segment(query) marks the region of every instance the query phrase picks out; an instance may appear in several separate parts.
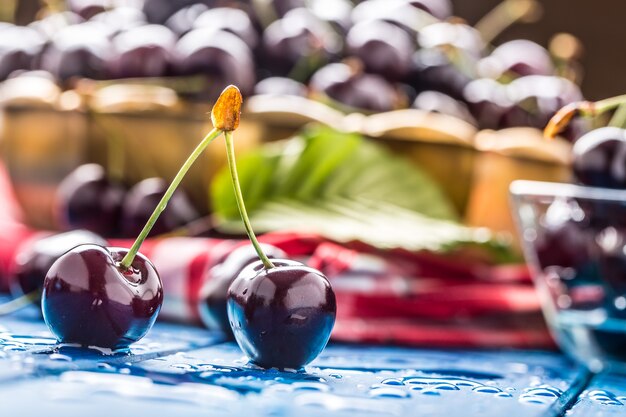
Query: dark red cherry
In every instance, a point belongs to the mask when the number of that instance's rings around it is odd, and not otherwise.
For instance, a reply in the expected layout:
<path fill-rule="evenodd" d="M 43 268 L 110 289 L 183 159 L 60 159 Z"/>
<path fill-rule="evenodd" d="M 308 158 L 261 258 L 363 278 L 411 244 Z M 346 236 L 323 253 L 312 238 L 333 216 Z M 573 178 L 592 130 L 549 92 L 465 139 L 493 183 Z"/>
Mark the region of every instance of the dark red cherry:
<path fill-rule="evenodd" d="M 43 48 L 44 44 L 44 38 L 33 28 L 9 25 L 3 28 L 0 37 L 0 80 L 4 80 L 12 73 L 19 70 L 29 70 L 34 68 L 36 58 Z"/>
<path fill-rule="evenodd" d="M 282 19 L 277 20 L 267 27 L 263 34 L 264 65 L 276 75 L 288 75 L 293 76 L 300 81 L 304 81 L 317 69 L 337 56 L 341 48 L 341 39 L 328 23 L 322 20 L 305 8 L 300 8 L 289 11 Z"/>
<path fill-rule="evenodd" d="M 496 79 L 506 74 L 516 76 L 539 75 L 552 75 L 555 69 L 549 52 L 539 44 L 525 39 L 519 39 L 504 43 L 494 49 L 490 55 L 479 62 L 479 71 L 482 76 Z"/>
<path fill-rule="evenodd" d="M 235 34 L 245 42 L 249 48 L 254 49 L 258 45 L 259 39 L 259 35 L 249 15 L 244 10 L 228 7 L 218 7 L 206 11 L 199 15 L 195 21 L 193 27 L 196 28 L 210 28 L 214 30 L 221 30 Z"/>
<path fill-rule="evenodd" d="M 83 18 L 87 20 L 100 13 L 104 12 L 108 9 L 112 7 L 113 5 L 111 0 L 67 0 L 66 2 L 69 10 L 77 14 Z"/>
<path fill-rule="evenodd" d="M 435 91 L 422 91 L 414 100 L 412 107 L 426 111 L 449 115 L 464 120 L 473 125 L 477 126 L 479 124 L 469 111 L 468 106 L 463 102 L 455 99 L 443 93 Z"/>
<path fill-rule="evenodd" d="M 41 69 L 47 70 L 60 80 L 67 81 L 74 77 L 85 77 L 95 79 L 106 78 L 106 65 L 111 56 L 110 29 L 98 22 L 86 22 L 76 25 L 68 26 L 55 33 L 51 43 L 43 53 L 41 59 Z"/>
<path fill-rule="evenodd" d="M 167 75 L 173 60 L 173 52 L 177 39 L 176 35 L 166 27 L 161 25 L 147 25 L 135 27 L 120 33 L 113 40 L 114 56 L 109 64 L 109 69 L 112 76 L 116 78 L 159 77 Z"/>
<path fill-rule="evenodd" d="M 62 233 L 61 233 L 39 239 L 18 252 L 15 257 L 15 262 L 14 281 L 10 291 L 16 296 L 30 294 L 38 290 L 42 290 L 45 277 L 52 264 L 61 256 L 74 247 L 84 244 L 94 244 L 103 246 L 107 244 L 106 240 L 100 236 L 85 230 L 76 230 Z M 35 302 L 39 303 L 39 299 Z"/>
<path fill-rule="evenodd" d="M 447 19 L 452 16 L 452 5 L 450 0 L 408 0 L 409 4 L 416 8 L 421 9 L 429 13 L 435 17 L 441 20 Z"/>
<path fill-rule="evenodd" d="M 377 112 L 389 111 L 401 107 L 405 100 L 403 94 L 392 84 L 384 78 L 378 75 L 363 73 L 357 65 L 349 65 L 345 63 L 334 63 L 325 66 L 316 72 L 311 79 L 310 87 L 313 92 L 321 93 L 338 102 L 351 108 Z"/>
<path fill-rule="evenodd" d="M 173 14 L 182 9 L 197 3 L 201 3 L 207 6 L 212 6 L 217 0 L 142 0 L 142 10 L 150 23 L 162 24 L 168 20 Z"/>
<path fill-rule="evenodd" d="M 114 36 L 121 32 L 129 30 L 133 28 L 147 24 L 145 15 L 138 9 L 131 7 L 117 7 L 108 11 L 96 15 L 90 20 L 92 21 L 101 23 L 105 25 L 109 28 L 111 36 Z"/>
<path fill-rule="evenodd" d="M 169 185 L 166 181 L 160 178 L 149 178 L 139 182 L 128 191 L 122 205 L 121 223 L 122 237 L 133 237 L 138 235 L 150 217 L 154 209 L 164 195 Z M 154 236 L 170 232 L 200 218 L 199 214 L 192 204 L 187 195 L 182 189 L 177 189 L 172 196 L 167 206 L 154 225 L 149 236 Z"/>
<path fill-rule="evenodd" d="M 199 302 L 199 310 L 201 318 L 206 327 L 213 330 L 219 330 L 232 337 L 232 331 L 229 323 L 227 311 L 227 296 L 229 287 L 245 267 L 259 259 L 254 247 L 249 243 L 236 249 L 229 254 L 224 261 L 216 265 L 208 271 L 205 277 L 205 283 L 200 291 Z M 286 254 L 281 250 L 271 245 L 265 244 L 261 244 L 262 249 L 268 257 L 272 259 L 279 258 L 285 258 Z"/>
<path fill-rule="evenodd" d="M 484 129 L 497 129 L 503 126 L 505 116 L 513 106 L 513 103 L 508 96 L 506 86 L 497 81 L 490 78 L 480 78 L 472 81 L 468 83 L 464 90 L 464 100 L 467 104 L 472 114 L 478 123 L 478 126 Z"/>
<path fill-rule="evenodd" d="M 626 189 L 626 130 L 615 127 L 604 127 L 590 131 L 576 141 L 573 148 L 573 170 L 578 181 L 585 185 L 599 187 Z"/>
<path fill-rule="evenodd" d="M 561 108 L 567 104 L 582 100 L 583 96 L 578 86 L 571 81 L 562 77 L 552 76 L 532 75 L 518 78 L 507 85 L 507 93 L 514 105 L 506 116 L 506 126 L 529 126 L 543 129 L 554 114 Z"/>
<path fill-rule="evenodd" d="M 261 262 L 254 263 L 245 268 L 232 284 L 229 290 L 227 303 L 229 320 L 237 343 L 254 364 L 267 368 L 289 368 L 298 369 L 314 360 L 327 344 L 334 324 L 336 313 L 336 302 L 334 293 L 328 280 L 321 272 L 290 260 L 273 260 L 275 268 L 265 269 Z"/>
<path fill-rule="evenodd" d="M 232 84 L 237 85 L 243 95 L 248 95 L 253 91 L 255 80 L 254 63 L 251 50 L 239 37 L 229 32 L 207 28 L 201 28 L 193 30 L 182 37 L 175 46 L 178 55 L 175 69 L 176 75 L 206 75 L 209 79 L 209 90 L 205 92 L 206 98 L 214 100 L 218 97 L 225 85 Z"/>
<path fill-rule="evenodd" d="M 535 248 L 541 268 L 556 267 L 564 269 L 570 269 L 574 274 L 590 262 L 593 246 L 593 232 L 589 226 L 590 222 L 589 216 L 585 212 L 575 201 L 569 201 L 557 198 L 548 208 L 540 221 L 541 227 L 535 241 Z"/>
<path fill-rule="evenodd" d="M 400 80 L 405 78 L 410 72 L 413 54 L 415 50 L 415 43 L 405 31 L 394 25 L 381 20 L 370 20 L 358 23 L 351 28 L 346 37 L 346 43 L 349 53 L 359 58 L 363 63 L 366 71 L 381 75 L 390 80 Z"/>
<path fill-rule="evenodd" d="M 189 32 L 194 27 L 194 23 L 201 14 L 208 10 L 208 6 L 200 3 L 196 3 L 181 9 L 168 18 L 164 25 L 167 27 L 179 37 Z"/>
<path fill-rule="evenodd" d="M 286 77 L 269 77 L 257 83 L 254 90 L 254 94 L 277 95 L 289 95 L 306 97 L 308 93 L 307 87 L 301 83 Z"/>
<path fill-rule="evenodd" d="M 456 99 L 463 99 L 464 95 L 464 89 L 473 78 L 473 74 L 452 61 L 442 50 L 436 49 L 420 49 L 413 56 L 412 69 L 410 79 L 410 84 L 419 91 L 432 90 L 439 91 L 451 96 Z M 474 59 L 463 52 L 459 50 L 458 55 L 463 61 L 469 63 L 465 66 L 472 69 Z"/>
<path fill-rule="evenodd" d="M 63 230 L 85 229 L 103 236 L 115 236 L 118 230 L 122 203 L 126 190 L 120 185 L 111 181 L 107 176 L 103 167 L 97 164 L 86 164 L 77 168 L 68 175 L 60 184 L 56 194 L 55 211 L 58 227 Z"/>
<path fill-rule="evenodd" d="M 128 250 L 120 248 L 106 248 L 95 245 L 82 245 L 72 249 L 57 260 L 50 269 L 45 279 L 42 300 L 42 310 L 45 322 L 60 342 L 114 349 L 125 348 L 145 336 L 155 321 L 163 301 L 162 283 L 152 263 L 141 254 L 137 254 L 130 268 L 126 270 L 118 265 Z"/>
<path fill-rule="evenodd" d="M 481 57 L 486 46 L 479 32 L 471 26 L 461 23 L 441 22 L 429 25 L 421 29 L 418 36 L 418 41 L 420 46 L 425 49 L 440 48 L 447 50 L 451 48 L 457 51 L 461 51 L 473 57 Z"/>

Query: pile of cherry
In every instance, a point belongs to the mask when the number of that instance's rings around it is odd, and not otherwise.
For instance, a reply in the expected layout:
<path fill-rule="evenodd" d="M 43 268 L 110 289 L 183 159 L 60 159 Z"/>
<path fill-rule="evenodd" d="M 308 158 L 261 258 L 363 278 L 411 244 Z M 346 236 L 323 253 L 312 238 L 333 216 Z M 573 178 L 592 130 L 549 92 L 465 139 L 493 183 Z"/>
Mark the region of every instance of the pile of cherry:
<path fill-rule="evenodd" d="M 244 96 L 252 94 L 290 94 L 317 98 L 347 109 L 375 112 L 411 107 L 454 115 L 482 128 L 500 128 L 518 126 L 544 127 L 550 116 L 564 104 L 581 99 L 581 93 L 575 82 L 576 52 L 552 53 L 529 40 L 514 40 L 494 48 L 489 44 L 500 28 L 484 22 L 476 29 L 453 16 L 450 0 L 286 0 L 260 1 L 228 0 L 146 0 L 139 2 L 116 0 L 67 0 L 68 10 L 44 13 L 41 19 L 25 27 L 0 24 L 0 80 L 34 69 L 70 89 L 76 79 L 87 78 L 99 80 L 150 77 L 182 77 L 207 76 L 209 81 L 197 91 L 185 91 L 188 99 L 215 101 L 223 85 L 237 84 Z M 535 0 L 504 0 L 497 19 L 485 19 L 505 27 L 525 17 L 523 12 L 513 10 L 538 8 Z"/>
<path fill-rule="evenodd" d="M 534 244 L 540 266 L 545 274 L 556 274 L 560 282 L 572 296 L 562 308 L 586 309 L 603 304 L 606 297 L 608 309 L 623 318 L 626 307 L 624 296 L 626 292 L 626 205 L 623 196 L 612 194 L 610 190 L 596 190 L 596 197 L 559 197 L 550 204 L 540 220 L 540 231 Z M 579 138 L 573 143 L 572 162 L 574 178 L 580 185 L 602 189 L 626 190 L 626 96 L 618 96 L 591 103 L 584 101 L 571 103 L 561 109 L 551 120 L 544 131 L 545 135 L 550 138 L 554 137 L 576 119 L 591 119 L 602 120 L 603 116 L 612 115 L 609 125 L 592 130 Z M 600 295 L 597 291 L 588 292 L 579 290 L 587 285 L 603 288 Z"/>

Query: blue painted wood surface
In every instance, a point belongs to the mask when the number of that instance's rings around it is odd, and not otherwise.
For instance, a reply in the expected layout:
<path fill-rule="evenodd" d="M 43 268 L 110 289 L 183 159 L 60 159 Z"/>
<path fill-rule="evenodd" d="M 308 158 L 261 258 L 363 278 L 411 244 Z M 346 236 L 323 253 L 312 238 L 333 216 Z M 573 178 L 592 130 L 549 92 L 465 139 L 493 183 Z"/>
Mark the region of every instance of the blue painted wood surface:
<path fill-rule="evenodd" d="M 626 378 L 615 375 L 601 375 L 591 379 L 587 373 L 556 352 L 434 350 L 331 344 L 317 360 L 300 372 L 262 370 L 248 364 L 235 344 L 223 341 L 222 335 L 187 326 L 158 323 L 146 338 L 133 346 L 130 354 L 105 355 L 98 351 L 58 346 L 33 308 L 13 316 L 0 317 L 0 416 L 298 416 L 464 416 L 555 416 L 567 414 L 575 417 L 626 415 Z"/>

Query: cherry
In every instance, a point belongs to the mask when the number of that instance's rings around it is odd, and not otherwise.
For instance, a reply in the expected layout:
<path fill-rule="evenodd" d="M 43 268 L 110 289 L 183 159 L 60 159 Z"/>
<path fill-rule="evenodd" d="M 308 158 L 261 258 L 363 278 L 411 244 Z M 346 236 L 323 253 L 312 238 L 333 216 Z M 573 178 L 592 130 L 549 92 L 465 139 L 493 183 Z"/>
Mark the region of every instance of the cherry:
<path fill-rule="evenodd" d="M 108 27 L 112 36 L 114 36 L 121 32 L 126 31 L 139 26 L 146 25 L 146 16 L 138 9 L 130 7 L 118 7 L 96 15 L 90 20 L 92 21 L 102 23 Z"/>
<path fill-rule="evenodd" d="M 217 0 L 143 0 L 142 10 L 150 23 L 161 24 L 167 21 L 171 16 L 182 8 L 190 6 L 194 4 L 201 3 L 211 7 Z"/>
<path fill-rule="evenodd" d="M 87 20 L 100 13 L 104 12 L 113 5 L 112 4 L 111 0 L 67 0 L 67 7 L 73 12 L 79 15 L 83 18 Z"/>
<path fill-rule="evenodd" d="M 420 46 L 425 49 L 442 48 L 445 50 L 461 51 L 473 57 L 481 57 L 485 48 L 485 44 L 480 33 L 472 27 L 465 24 L 460 23 L 440 22 L 429 25 L 421 29 L 418 36 L 418 41 Z"/>
<path fill-rule="evenodd" d="M 310 87 L 314 92 L 321 93 L 342 104 L 351 108 L 377 112 L 389 111 L 400 107 L 406 99 L 397 88 L 382 77 L 374 74 L 363 73 L 359 65 L 355 65 L 343 63 L 334 63 L 325 66 L 316 72 L 311 79 Z"/>
<path fill-rule="evenodd" d="M 129 268 L 120 267 L 120 263 L 129 250 L 120 248 L 106 248 L 95 245 L 82 245 L 72 249 L 57 260 L 48 271 L 44 284 L 42 303 L 42 310 L 46 323 L 58 340 L 64 343 L 75 343 L 80 345 L 114 349 L 126 348 L 132 343 L 144 337 L 155 321 L 163 300 L 162 283 L 156 270 L 150 261 L 141 254 L 137 254 Z"/>
<path fill-rule="evenodd" d="M 381 75 L 390 80 L 397 80 L 404 79 L 410 72 L 413 54 L 415 50 L 415 43 L 407 33 L 393 24 L 380 20 L 370 20 L 358 23 L 351 28 L 346 37 L 346 42 L 349 52 L 360 59 L 364 64 L 366 71 Z"/>
<path fill-rule="evenodd" d="M 198 16 L 193 25 L 194 28 L 201 28 L 208 27 L 214 30 L 221 30 L 235 34 L 240 38 L 252 49 L 256 48 L 259 42 L 259 36 L 249 16 L 245 11 L 238 9 L 226 7 L 218 7 L 206 11 Z"/>
<path fill-rule="evenodd" d="M 450 115 L 466 121 L 471 124 L 476 126 L 479 124 L 469 111 L 468 106 L 463 102 L 455 99 L 443 93 L 435 91 L 422 91 L 414 100 L 412 107 L 426 111 Z"/>
<path fill-rule="evenodd" d="M 590 220 L 584 211 L 576 202 L 557 199 L 549 206 L 541 220 L 541 231 L 538 235 L 535 246 L 539 263 L 542 269 L 553 267 L 565 269 L 569 268 L 575 273 L 585 267 L 590 261 L 591 257 L 593 240 L 589 224 Z"/>
<path fill-rule="evenodd" d="M 68 26 L 56 32 L 49 47 L 43 52 L 41 60 L 41 67 L 51 73 L 57 78 L 63 81 L 67 81 L 73 77 L 85 77 L 95 79 L 105 78 L 106 72 L 106 64 L 110 58 L 111 46 L 109 38 L 108 28 L 99 22 L 87 22 L 76 25 Z"/>
<path fill-rule="evenodd" d="M 510 99 L 507 93 L 506 86 L 493 79 L 487 78 L 483 78 L 474 80 L 468 83 L 464 90 L 464 100 L 468 105 L 471 112 L 481 128 L 488 129 L 497 129 L 503 126 L 505 116 L 513 106 L 513 102 Z"/>
<path fill-rule="evenodd" d="M 209 9 L 207 5 L 199 3 L 196 3 L 181 9 L 168 18 L 164 25 L 167 27 L 179 37 L 187 33 L 194 28 L 194 24 L 199 16 Z"/>
<path fill-rule="evenodd" d="M 576 141 L 573 148 L 573 168 L 575 176 L 582 184 L 589 186 L 626 189 L 626 130 L 615 127 L 603 127 L 587 133 Z"/>
<path fill-rule="evenodd" d="M 452 5 L 450 0 L 408 0 L 408 3 L 415 7 L 423 10 L 429 13 L 440 20 L 444 20 L 450 18 L 452 15 Z"/>
<path fill-rule="evenodd" d="M 411 83 L 418 91 L 431 90 L 439 91 L 451 96 L 456 99 L 463 99 L 464 95 L 464 89 L 473 78 L 469 72 L 463 69 L 452 61 L 448 55 L 438 49 L 420 49 L 414 54 L 411 75 Z M 458 54 L 463 57 L 463 60 L 469 60 L 472 67 L 472 59 L 467 57 L 461 50 Z"/>
<path fill-rule="evenodd" d="M 254 90 L 254 94 L 281 95 L 289 95 L 306 97 L 308 93 L 307 88 L 305 85 L 289 78 L 283 77 L 269 77 L 257 83 Z"/>
<path fill-rule="evenodd" d="M 202 321 L 209 329 L 220 330 L 228 335 L 232 336 L 232 332 L 227 313 L 227 297 L 229 287 L 245 267 L 259 259 L 254 246 L 247 244 L 236 249 L 227 256 L 224 261 L 216 265 L 208 271 L 205 283 L 200 291 L 199 304 L 199 309 Z M 283 258 L 287 256 L 283 251 L 271 245 L 265 244 L 261 244 L 262 249 L 270 259 L 277 258 Z"/>
<path fill-rule="evenodd" d="M 44 43 L 44 38 L 32 28 L 9 25 L 1 30 L 0 41 L 0 80 L 4 80 L 15 71 L 33 69 L 36 57 L 42 50 Z"/>
<path fill-rule="evenodd" d="M 120 33 L 113 40 L 115 55 L 110 62 L 109 66 L 111 74 L 116 78 L 151 77 L 158 77 L 167 75 L 173 59 L 172 55 L 177 39 L 175 34 L 163 25 L 146 25 L 136 27 Z"/>
<path fill-rule="evenodd" d="M 255 83 L 254 62 L 250 48 L 237 36 L 231 33 L 210 28 L 201 28 L 193 30 L 182 37 L 175 46 L 178 54 L 175 72 L 179 75 L 207 75 L 210 79 L 210 85 L 206 94 L 210 99 L 218 96 L 222 85 L 230 83 L 240 86 L 242 93 L 247 94 L 252 92 Z"/>
<path fill-rule="evenodd" d="M 137 251 L 164 210 L 175 191 L 194 162 L 210 143 L 226 129 L 234 129 L 238 126 L 241 106 L 241 95 L 235 87 L 225 89 L 210 114 L 215 128 L 206 135 L 182 166 L 130 249 L 108 248 L 91 244 L 77 246 L 63 255 L 52 265 L 45 278 L 42 299 L 42 310 L 45 322 L 60 342 L 114 349 L 125 348 L 145 335 L 154 323 L 163 301 L 162 283 L 152 263 Z"/>
<path fill-rule="evenodd" d="M 245 230 L 260 260 L 246 267 L 238 276 L 228 290 L 227 309 L 235 340 L 251 361 L 263 367 L 300 368 L 310 362 L 323 350 L 329 339 L 336 317 L 336 303 L 334 293 L 328 280 L 321 272 L 290 260 L 270 260 L 257 240 L 248 217 L 237 173 L 232 132 L 239 124 L 239 114 L 226 113 L 227 117 L 221 117 L 221 112 L 213 112 L 212 117 L 215 126 L 224 130 L 228 165 L 237 204 Z M 241 106 L 241 95 L 232 91 L 231 100 Z"/>
<path fill-rule="evenodd" d="M 320 19 L 306 8 L 298 8 L 290 11 L 281 19 L 277 20 L 267 27 L 263 34 L 263 45 L 265 64 L 275 75 L 287 75 L 299 81 L 304 81 L 318 68 L 331 60 L 341 51 L 341 39 L 328 23 Z"/>
<path fill-rule="evenodd" d="M 529 126 L 539 128 L 545 127 L 553 114 L 560 108 L 569 103 L 576 102 L 582 99 L 582 94 L 578 86 L 569 80 L 561 77 L 553 76 L 532 75 L 519 78 L 507 85 L 507 92 L 514 105 L 506 116 L 506 126 Z"/>
<path fill-rule="evenodd" d="M 165 194 L 168 185 L 162 178 L 149 178 L 139 182 L 128 191 L 122 205 L 121 224 L 122 236 L 134 236 L 140 233 L 143 224 L 147 222 L 154 208 Z M 191 222 L 200 217 L 187 195 L 181 188 L 174 192 L 168 205 L 154 225 L 149 236 L 154 236 L 170 232 Z"/>
<path fill-rule="evenodd" d="M 48 270 L 57 259 L 71 249 L 82 244 L 94 244 L 103 246 L 107 244 L 106 240 L 100 236 L 85 230 L 76 230 L 68 232 L 61 233 L 45 237 L 37 240 L 26 248 L 19 251 L 15 257 L 15 269 L 14 273 L 15 281 L 11 287 L 11 291 L 15 296 L 27 295 L 42 290 L 44 279 Z M 40 297 L 36 297 L 37 302 Z"/>
<path fill-rule="evenodd" d="M 529 75 L 552 75 L 555 69 L 550 55 L 548 51 L 537 43 L 528 40 L 520 39 L 504 43 L 494 49 L 492 53 L 487 57 L 482 59 L 479 64 L 479 71 L 482 76 L 488 77 L 496 79 L 504 75 L 526 76 Z"/>
<path fill-rule="evenodd" d="M 297 262 L 289 260 L 273 260 L 274 267 L 268 269 L 259 261 L 246 267 L 232 284 L 228 293 L 228 313 L 235 338 L 241 348 L 251 361 L 260 366 L 267 368 L 273 367 L 298 369 L 315 359 L 327 344 L 336 317 L 336 300 L 329 281 L 321 272 Z"/>
<path fill-rule="evenodd" d="M 121 206 L 126 190 L 120 185 L 111 181 L 102 166 L 95 164 L 87 164 L 78 167 L 73 171 L 62 181 L 57 190 L 55 208 L 58 226 L 63 230 L 76 229 L 85 229 L 104 236 L 112 236 L 116 235 L 121 212 Z"/>

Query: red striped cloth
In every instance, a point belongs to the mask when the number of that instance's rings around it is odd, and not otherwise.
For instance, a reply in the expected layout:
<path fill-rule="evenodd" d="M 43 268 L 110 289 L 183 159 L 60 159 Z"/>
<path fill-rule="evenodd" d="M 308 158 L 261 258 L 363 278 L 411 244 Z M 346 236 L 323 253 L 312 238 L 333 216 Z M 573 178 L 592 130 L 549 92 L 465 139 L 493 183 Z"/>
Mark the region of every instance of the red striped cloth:
<path fill-rule="evenodd" d="M 454 347 L 505 347 L 542 348 L 554 346 L 541 316 L 539 302 L 531 283 L 527 268 L 523 265 L 500 266 L 496 267 L 475 261 L 454 259 L 430 252 L 380 251 L 359 242 L 341 245 L 310 234 L 282 232 L 262 236 L 261 240 L 283 249 L 288 255 L 322 271 L 332 282 L 338 301 L 338 318 L 333 334 L 334 340 L 373 343 L 390 343 L 427 346 Z M 163 281 L 165 298 L 160 318 L 199 324 L 197 305 L 199 290 L 205 280 L 211 279 L 211 268 L 223 260 L 231 250 L 245 241 L 207 238 L 173 237 L 147 240 L 140 250 L 155 264 Z M 20 209 L 14 197 L 6 171 L 0 167 L 0 291 L 7 291 L 15 254 L 22 247 L 45 233 L 30 229 L 21 222 Z M 110 241 L 111 246 L 129 247 L 133 242 L 126 240 Z"/>

